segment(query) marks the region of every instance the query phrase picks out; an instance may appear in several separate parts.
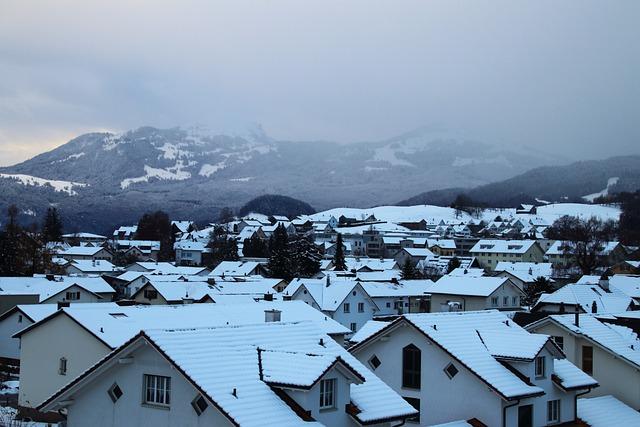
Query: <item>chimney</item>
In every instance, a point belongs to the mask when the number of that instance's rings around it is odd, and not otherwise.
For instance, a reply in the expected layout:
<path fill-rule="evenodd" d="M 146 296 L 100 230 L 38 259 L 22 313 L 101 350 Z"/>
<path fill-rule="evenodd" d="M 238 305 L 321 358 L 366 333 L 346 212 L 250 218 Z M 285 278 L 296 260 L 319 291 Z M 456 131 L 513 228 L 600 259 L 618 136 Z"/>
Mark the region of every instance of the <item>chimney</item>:
<path fill-rule="evenodd" d="M 326 277 L 326 287 L 329 287 L 331 283 L 330 282 L 330 277 L 328 274 Z"/>
<path fill-rule="evenodd" d="M 55 276 L 52 274 L 48 274 L 45 276 L 48 281 L 53 281 L 55 280 Z"/>
<path fill-rule="evenodd" d="M 605 274 L 604 274 L 600 277 L 598 285 L 604 290 L 608 292 L 609 290 L 609 279 L 607 275 Z"/>
<path fill-rule="evenodd" d="M 580 327 L 579 318 L 580 320 L 580 315 L 578 305 L 576 304 L 575 308 L 574 323 L 576 327 Z"/>
<path fill-rule="evenodd" d="M 215 278 L 211 277 L 210 277 L 208 278 L 207 279 L 207 283 L 210 285 L 215 285 L 216 281 L 215 283 Z"/>
<path fill-rule="evenodd" d="M 70 306 L 70 302 L 66 301 L 59 301 L 57 304 L 57 308 L 58 310 L 62 308 L 68 307 Z"/>
<path fill-rule="evenodd" d="M 265 293 L 264 296 L 264 300 L 267 301 L 273 301 L 273 294 L 269 293 Z"/>
<path fill-rule="evenodd" d="M 265 315 L 265 322 L 268 323 L 273 322 L 277 322 L 281 321 L 281 310 L 272 309 L 270 310 L 266 310 L 264 311 Z"/>

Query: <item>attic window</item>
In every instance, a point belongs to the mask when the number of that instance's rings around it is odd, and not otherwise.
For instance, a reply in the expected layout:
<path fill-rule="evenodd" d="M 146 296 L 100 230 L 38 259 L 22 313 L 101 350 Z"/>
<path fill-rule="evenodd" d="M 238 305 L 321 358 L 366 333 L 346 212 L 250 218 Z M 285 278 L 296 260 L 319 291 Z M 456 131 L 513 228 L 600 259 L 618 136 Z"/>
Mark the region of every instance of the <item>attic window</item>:
<path fill-rule="evenodd" d="M 129 317 L 124 313 L 110 313 L 110 317 L 111 316 L 115 318 L 120 318 Z"/>
<path fill-rule="evenodd" d="M 191 403 L 192 406 L 197 415 L 199 416 L 207 409 L 208 405 L 206 401 L 202 395 L 198 395 Z"/>
<path fill-rule="evenodd" d="M 370 366 L 371 366 L 373 370 L 377 369 L 381 364 L 381 362 L 377 356 L 375 355 L 373 355 L 369 360 L 368 362 Z"/>
<path fill-rule="evenodd" d="M 108 389 L 108 394 L 111 399 L 114 403 L 123 395 L 123 392 L 116 382 Z"/>
<path fill-rule="evenodd" d="M 453 379 L 457 374 L 460 371 L 451 363 L 445 367 L 444 371 L 449 378 L 449 379 Z"/>

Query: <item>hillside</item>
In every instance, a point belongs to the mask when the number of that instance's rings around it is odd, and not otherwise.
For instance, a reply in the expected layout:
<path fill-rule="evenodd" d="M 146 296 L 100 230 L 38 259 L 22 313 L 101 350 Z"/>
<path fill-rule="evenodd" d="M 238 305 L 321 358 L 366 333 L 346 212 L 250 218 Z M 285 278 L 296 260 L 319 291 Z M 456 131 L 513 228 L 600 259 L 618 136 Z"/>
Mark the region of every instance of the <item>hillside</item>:
<path fill-rule="evenodd" d="M 599 195 L 624 191 L 634 191 L 640 188 L 640 156 L 625 156 L 596 161 L 583 161 L 564 166 L 550 166 L 536 168 L 514 177 L 498 182 L 467 189 L 461 188 L 452 188 L 425 192 L 400 202 L 399 205 L 434 204 L 444 206 L 450 205 L 458 194 L 464 193 L 476 202 L 483 203 L 487 205 L 504 207 L 515 206 L 520 203 L 530 203 L 539 204 L 549 202 L 579 202 L 592 201 Z"/>
<path fill-rule="evenodd" d="M 293 218 L 303 214 L 312 214 L 316 211 L 310 205 L 302 201 L 290 197 L 278 195 L 263 195 L 251 200 L 241 207 L 237 215 L 244 216 L 250 213 L 258 213 L 266 215 L 283 215 L 289 218 Z"/>
<path fill-rule="evenodd" d="M 175 218 L 187 218 L 204 222 L 215 218 L 222 206 L 239 207 L 255 197 L 266 194 L 281 194 L 302 200 L 319 209 L 341 206 L 368 206 L 391 203 L 419 192 L 452 186 L 471 187 L 508 178 L 535 166 L 557 162 L 554 157 L 498 148 L 484 143 L 448 138 L 420 130 L 387 140 L 349 144 L 279 141 L 270 138 L 259 128 L 247 131 L 244 135 L 222 135 L 195 129 L 161 129 L 143 127 L 122 134 L 92 133 L 80 136 L 58 148 L 11 167 L 0 168 L 0 209 L 4 212 L 8 204 L 17 203 L 22 211 L 35 215 L 24 217 L 25 221 L 37 220 L 50 204 L 58 205 L 64 215 L 69 231 L 105 232 L 123 222 L 135 222 L 144 211 L 162 209 Z"/>

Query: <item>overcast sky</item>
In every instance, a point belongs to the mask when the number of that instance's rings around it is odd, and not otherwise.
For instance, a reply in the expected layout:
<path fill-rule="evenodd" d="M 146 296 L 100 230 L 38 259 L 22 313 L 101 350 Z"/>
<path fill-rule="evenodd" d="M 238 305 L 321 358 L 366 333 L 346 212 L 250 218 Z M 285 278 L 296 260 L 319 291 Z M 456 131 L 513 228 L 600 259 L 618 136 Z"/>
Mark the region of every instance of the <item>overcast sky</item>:
<path fill-rule="evenodd" d="M 168 126 L 202 124 L 214 129 L 236 129 L 259 122 L 272 137 L 284 139 L 354 141 L 385 139 L 421 126 L 430 126 L 494 144 L 533 146 L 581 159 L 640 152 L 640 0 L 471 0 L 467 1 L 341 0 L 120 1 L 52 0 L 0 0 L 0 165 L 11 164 L 61 144 L 81 133 L 98 130 L 122 131 L 143 125 Z"/>

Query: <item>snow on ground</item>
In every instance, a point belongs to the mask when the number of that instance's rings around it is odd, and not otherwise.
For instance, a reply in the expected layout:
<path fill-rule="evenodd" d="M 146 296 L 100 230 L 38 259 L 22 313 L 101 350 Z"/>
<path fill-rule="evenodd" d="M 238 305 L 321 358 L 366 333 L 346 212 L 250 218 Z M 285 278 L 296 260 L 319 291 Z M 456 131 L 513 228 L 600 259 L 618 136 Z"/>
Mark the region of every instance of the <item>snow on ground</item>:
<path fill-rule="evenodd" d="M 179 150 L 177 146 L 173 144 L 169 143 L 164 143 L 161 147 L 157 147 L 157 149 L 163 153 L 162 156 L 164 159 L 168 159 L 171 160 L 176 159 L 179 153 Z"/>
<path fill-rule="evenodd" d="M 41 186 L 50 186 L 57 192 L 64 192 L 72 196 L 77 194 L 73 187 L 87 187 L 89 184 L 58 180 L 52 180 L 21 174 L 4 174 L 0 173 L 0 178 L 11 179 L 15 180 L 24 185 Z"/>
<path fill-rule="evenodd" d="M 178 160 L 175 166 L 164 169 L 154 168 L 147 165 L 144 166 L 145 175 L 140 177 L 131 178 L 127 178 L 121 181 L 121 188 L 124 189 L 128 188 L 132 184 L 142 182 L 149 182 L 150 177 L 162 180 L 185 180 L 191 178 L 191 173 L 187 171 L 182 170 L 185 166 L 182 160 Z"/>
<path fill-rule="evenodd" d="M 592 202 L 597 198 L 599 197 L 608 195 L 609 190 L 612 186 L 616 185 L 619 180 L 619 177 L 613 177 L 608 179 L 607 186 L 606 188 L 597 193 L 590 194 L 582 197 L 583 199 L 587 201 Z"/>
<path fill-rule="evenodd" d="M 75 160 L 87 154 L 83 152 L 79 153 L 70 155 L 67 157 L 66 158 L 54 161 L 53 163 L 60 163 L 65 162 L 71 160 Z"/>
<path fill-rule="evenodd" d="M 364 169 L 367 172 L 381 171 L 388 170 L 388 168 L 384 167 L 377 167 L 365 166 Z"/>
<path fill-rule="evenodd" d="M 500 155 L 493 158 L 468 158 L 456 157 L 451 165 L 454 167 L 464 167 L 472 165 L 481 164 L 493 164 L 505 166 L 511 166 L 511 164 L 505 156 Z"/>
<path fill-rule="evenodd" d="M 244 177 L 240 178 L 235 178 L 229 179 L 229 181 L 236 182 L 247 182 L 252 180 L 256 177 Z"/>
<path fill-rule="evenodd" d="M 199 172 L 199 175 L 202 176 L 209 177 L 218 171 L 224 169 L 226 166 L 226 162 L 225 164 L 224 160 L 213 165 L 209 164 L 203 164 Z"/>
<path fill-rule="evenodd" d="M 463 212 L 456 215 L 455 209 L 428 205 L 417 205 L 415 206 L 383 206 L 365 209 L 353 208 L 336 208 L 310 215 L 310 219 L 316 221 L 328 221 L 332 216 L 337 219 L 342 216 L 359 219 L 364 219 L 371 215 L 375 216 L 377 220 L 397 223 L 402 222 L 415 222 L 425 219 L 430 225 L 442 221 L 451 224 L 467 223 L 473 218 L 468 214 Z M 550 225 L 557 219 L 564 215 L 577 216 L 583 218 L 597 217 L 604 220 L 618 220 L 620 213 L 620 209 L 614 206 L 567 203 L 558 203 L 538 207 L 536 215 L 526 214 L 516 214 L 515 208 L 496 208 L 483 210 L 480 215 L 480 219 L 487 221 L 493 221 L 498 215 L 504 219 L 513 218 L 519 218 L 526 222 L 534 220 L 538 223 Z"/>

